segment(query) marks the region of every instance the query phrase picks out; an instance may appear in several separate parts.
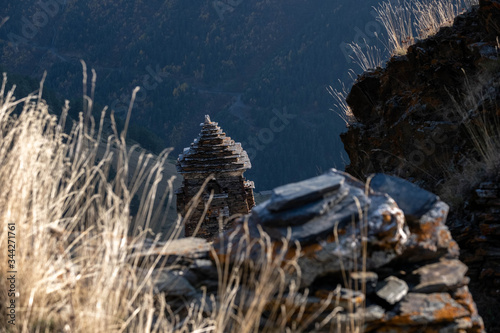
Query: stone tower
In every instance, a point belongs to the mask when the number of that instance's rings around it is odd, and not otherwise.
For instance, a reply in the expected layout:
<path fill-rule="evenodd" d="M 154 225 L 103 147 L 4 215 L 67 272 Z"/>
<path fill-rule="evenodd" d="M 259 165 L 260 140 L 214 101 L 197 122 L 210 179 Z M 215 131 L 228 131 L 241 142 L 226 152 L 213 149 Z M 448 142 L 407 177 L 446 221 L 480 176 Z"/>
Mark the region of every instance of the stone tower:
<path fill-rule="evenodd" d="M 237 214 L 248 214 L 255 205 L 253 193 L 254 183 L 245 179 L 243 173 L 252 166 L 247 154 L 242 148 L 241 143 L 236 143 L 222 131 L 217 122 L 212 122 L 207 114 L 204 123 L 200 124 L 202 128 L 200 135 L 195 139 L 193 143 L 180 154 L 177 163 L 177 171 L 184 177 L 182 185 L 177 191 L 177 210 L 185 219 L 185 236 L 191 236 L 206 209 L 206 214 L 199 230 L 197 236 L 209 239 L 218 234 L 219 228 L 219 216 L 227 217 Z M 191 201 L 201 189 L 206 179 L 212 175 L 215 178 L 208 182 L 202 193 L 197 206 L 192 209 L 191 214 L 187 215 Z M 213 196 L 209 207 L 205 208 L 212 192 Z"/>

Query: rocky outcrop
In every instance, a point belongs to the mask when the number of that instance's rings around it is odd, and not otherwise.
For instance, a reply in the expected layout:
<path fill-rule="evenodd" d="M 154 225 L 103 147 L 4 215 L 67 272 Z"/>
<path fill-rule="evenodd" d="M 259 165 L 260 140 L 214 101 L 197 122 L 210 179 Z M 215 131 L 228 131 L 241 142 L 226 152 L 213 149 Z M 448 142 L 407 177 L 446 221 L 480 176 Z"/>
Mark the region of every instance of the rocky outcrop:
<path fill-rule="evenodd" d="M 382 172 L 402 177 L 434 193 L 439 193 L 452 208 L 447 224 L 462 249 L 461 259 L 470 266 L 469 275 L 481 313 L 484 312 L 489 332 L 498 329 L 493 316 L 486 315 L 492 307 L 497 308 L 500 304 L 498 294 L 488 301 L 483 302 L 489 294 L 498 289 L 498 278 L 500 255 L 498 250 L 496 226 L 500 223 L 494 185 L 498 180 L 500 148 L 499 134 L 500 114 L 500 55 L 497 38 L 500 34 L 500 0 L 481 0 L 479 6 L 455 19 L 453 26 L 443 28 L 435 35 L 410 46 L 406 55 L 393 57 L 385 67 L 362 73 L 346 99 L 357 120 L 341 138 L 351 161 L 345 170 L 365 180 L 370 173 Z"/>
<path fill-rule="evenodd" d="M 240 145 L 225 134 L 216 122 L 212 122 L 207 114 L 204 123 L 200 124 L 202 128 L 200 135 L 179 157 L 177 163 L 177 169 L 184 179 L 181 188 L 177 190 L 177 209 L 184 219 L 186 237 L 196 234 L 202 237 L 210 239 L 219 232 L 219 219 L 226 220 L 230 216 L 236 214 L 247 214 L 255 204 L 253 193 L 254 183 L 246 180 L 242 175 L 246 170 L 251 168 L 251 164 L 247 154 Z"/>
<path fill-rule="evenodd" d="M 470 99 L 476 97 L 479 111 L 488 106 L 487 112 L 496 113 L 496 103 L 487 103 L 473 94 L 499 96 L 491 90 L 498 90 L 498 67 L 500 63 L 496 37 L 500 31 L 500 9 L 498 1 L 481 1 L 481 6 L 456 18 L 455 23 L 452 27 L 443 28 L 434 36 L 410 46 L 406 55 L 393 57 L 385 67 L 363 73 L 358 79 L 347 98 L 347 102 L 358 121 L 341 137 L 350 158 L 346 171 L 362 178 L 373 172 L 389 172 L 405 178 L 418 180 L 420 185 L 429 188 L 445 177 L 450 165 L 458 166 L 464 162 L 462 157 L 473 149 L 473 144 L 463 126 L 463 115 L 453 110 L 459 107 L 470 108 Z M 475 80 L 479 75 L 483 78 L 482 84 L 490 91 L 482 91 Z"/>
<path fill-rule="evenodd" d="M 274 255 L 284 258 L 279 265 L 286 266 L 288 262 L 296 263 L 297 268 L 287 279 L 299 278 L 299 286 L 306 296 L 300 301 L 304 306 L 301 311 L 303 323 L 312 329 L 316 323 L 326 320 L 333 325 L 334 330 L 343 331 L 353 323 L 369 332 L 483 332 L 483 324 L 468 288 L 467 267 L 458 259 L 459 249 L 445 224 L 449 207 L 435 195 L 399 178 L 377 173 L 366 185 L 347 174 L 332 169 L 326 174 L 305 181 L 276 188 L 270 199 L 254 208 L 249 216 L 242 218 L 213 245 L 214 251 L 210 253 L 197 250 L 190 258 L 185 255 L 175 260 L 177 269 L 163 276 L 169 283 L 158 282 L 158 291 L 174 284 L 187 291 L 182 300 L 188 298 L 197 303 L 202 287 L 215 293 L 221 280 L 217 278 L 217 267 L 243 261 L 248 262 L 248 267 L 262 267 L 258 265 L 264 246 L 260 240 L 267 237 Z M 282 307 L 292 306 L 272 293 L 265 308 L 272 308 L 275 301 Z M 238 294 L 251 289 L 252 281 L 243 278 Z M 169 299 L 170 304 L 181 301 L 174 292 Z M 270 311 L 263 313 L 262 323 L 270 319 Z M 307 322 L 314 313 L 315 319 Z M 200 244 L 193 247 L 200 250 Z M 287 320 L 300 320 L 295 317 Z"/>

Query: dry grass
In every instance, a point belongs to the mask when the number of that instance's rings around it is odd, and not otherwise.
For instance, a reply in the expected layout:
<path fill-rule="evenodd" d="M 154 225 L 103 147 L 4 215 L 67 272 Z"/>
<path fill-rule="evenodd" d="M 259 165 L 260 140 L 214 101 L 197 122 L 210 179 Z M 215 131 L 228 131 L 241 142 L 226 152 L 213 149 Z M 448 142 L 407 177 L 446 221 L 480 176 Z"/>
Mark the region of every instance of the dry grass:
<path fill-rule="evenodd" d="M 386 35 L 383 41 L 383 36 L 377 36 L 385 47 L 385 50 L 381 50 L 374 46 L 370 46 L 365 40 L 363 45 L 359 45 L 355 43 L 348 44 L 354 54 L 353 61 L 364 71 L 382 66 L 383 62 L 383 55 L 386 52 L 391 55 L 402 55 L 406 54 L 408 47 L 413 44 L 419 39 L 421 40 L 437 33 L 441 27 L 451 26 L 455 17 L 478 3 L 478 0 L 416 0 L 412 1 L 404 0 L 398 0 L 394 1 L 386 1 L 381 3 L 374 9 L 377 15 L 376 19 L 381 23 L 385 30 Z"/>
<path fill-rule="evenodd" d="M 0 195 L 0 217 L 1 229 L 0 244 L 7 249 L 7 230 L 9 223 L 15 226 L 15 255 L 16 285 L 16 326 L 7 325 L 6 311 L 2 312 L 1 324 L 4 330 L 22 332 L 64 331 L 73 332 L 101 332 L 133 330 L 153 321 L 151 279 L 138 280 L 133 260 L 128 259 L 131 249 L 146 238 L 146 231 L 154 217 L 149 208 L 155 195 L 155 186 L 161 178 L 161 166 L 167 154 L 161 156 L 155 168 L 146 175 L 140 174 L 146 167 L 149 158 L 145 157 L 135 176 L 129 181 L 127 166 L 128 151 L 123 137 L 112 136 L 107 139 L 108 149 L 101 161 L 95 160 L 102 133 L 85 126 L 83 115 L 68 136 L 62 131 L 68 108 L 64 110 L 60 121 L 48 112 L 48 107 L 41 98 L 42 84 L 38 96 L 31 96 L 15 101 L 13 90 L 5 94 L 5 80 L 0 93 L 0 183 L 3 189 Z M 138 184 L 150 176 L 156 180 L 141 201 L 142 210 L 133 220 L 128 210 Z M 10 269 L 6 250 L 1 255 L 0 268 L 3 278 Z M 118 173 L 112 181 L 107 180 L 112 158 L 119 162 Z M 7 283 L 4 277 L 0 283 L 2 305 L 8 304 Z M 120 147 L 120 156 L 113 156 L 110 152 L 111 144 Z M 17 104 L 23 107 L 19 115 L 12 114 Z M 139 294 L 137 290 L 150 290 Z"/>
<path fill-rule="evenodd" d="M 462 170 L 450 170 L 445 167 L 445 171 L 448 175 L 446 182 L 441 185 L 440 195 L 446 200 L 454 205 L 461 205 L 464 195 L 480 182 L 489 174 L 497 173 L 500 168 L 500 109 L 497 103 L 496 94 L 499 88 L 496 73 L 484 73 L 470 80 L 465 74 L 465 92 L 458 101 L 451 94 L 453 113 L 461 117 L 461 123 L 474 147 L 478 158 L 469 157 L 464 161 Z"/>
<path fill-rule="evenodd" d="M 385 28 L 387 35 L 387 42 L 385 45 L 391 55 L 401 55 L 406 54 L 406 49 L 418 39 L 424 39 L 437 33 L 441 27 L 447 26 L 451 26 L 455 17 L 478 3 L 478 0 L 425 0 L 407 1 L 396 0 L 398 1 L 387 1 L 374 8 L 377 14 L 377 19 Z"/>
<path fill-rule="evenodd" d="M 239 235 L 230 244 L 230 252 L 221 257 L 214 254 L 216 260 L 219 273 L 219 298 L 220 304 L 216 321 L 221 332 L 308 332 L 312 331 L 358 333 L 363 332 L 363 322 L 360 316 L 353 315 L 359 305 L 349 302 L 340 307 L 340 285 L 317 304 L 308 303 L 309 289 L 300 290 L 301 270 L 298 260 L 302 254 L 299 243 L 291 244 L 286 238 L 279 242 L 273 242 L 265 232 L 259 228 L 260 238 L 249 237 L 248 225 L 246 221 L 235 230 L 230 239 L 235 235 Z M 366 268 L 366 242 L 361 240 L 364 261 L 361 266 Z M 362 233 L 366 232 L 366 224 L 361 223 Z M 230 262 L 226 258 L 233 258 Z M 226 316 L 232 312 L 233 316 Z M 347 280 L 345 286 L 349 287 Z M 343 271 L 345 277 L 347 272 Z"/>
<path fill-rule="evenodd" d="M 414 42 L 413 31 L 413 26 L 412 7 L 410 2 L 406 1 L 403 2 L 399 1 L 390 1 L 382 2 L 378 7 L 374 7 L 375 11 L 377 14 L 377 20 L 382 24 L 386 31 L 387 35 L 387 40 L 386 47 L 388 50 L 391 55 L 406 53 L 406 48 Z"/>
<path fill-rule="evenodd" d="M 0 303 L 5 308 L 13 298 L 16 305 L 16 326 L 8 324 L 7 311 L 1 311 L 0 331 L 13 332 L 298 332 L 310 329 L 315 321 L 318 328 L 331 326 L 339 309 L 331 296 L 313 314 L 305 311 L 307 292 L 299 292 L 300 278 L 296 257 L 283 260 L 289 245 L 285 239 L 278 251 L 264 232 L 258 240 L 242 237 L 238 243 L 232 245 L 238 259 L 231 263 L 219 263 L 219 292 L 186 305 L 184 317 L 167 305 L 164 296 L 154 293 L 154 271 L 160 257 L 151 265 L 143 266 L 133 252 L 144 245 L 152 225 L 163 222 L 163 211 L 153 209 L 164 205 L 154 205 L 158 195 L 166 205 L 174 192 L 157 193 L 167 150 L 156 159 L 145 154 L 141 155 L 137 166 L 132 172 L 128 161 L 135 148 L 125 145 L 125 133 L 115 133 L 107 138 L 102 138 L 102 117 L 96 131 L 92 119 L 82 115 L 69 134 L 63 132 L 68 104 L 59 120 L 49 113 L 47 104 L 41 99 L 42 84 L 38 94 L 15 100 L 13 90 L 5 92 L 5 79 L 0 92 L 0 239 L 0 247 L 4 249 L 0 255 Z M 8 231 L 15 233 L 15 262 L 13 268 L 8 267 Z M 140 188 L 146 188 L 141 192 L 140 207 L 135 217 L 130 214 L 130 202 Z M 262 249 L 256 261 L 248 262 L 247 245 L 253 242 Z M 7 271 L 16 270 L 15 297 L 8 295 Z M 180 219 L 171 233 L 172 240 L 179 235 L 182 225 Z M 102 140 L 106 141 L 107 150 L 101 158 L 97 151 Z M 92 106 L 92 98 L 85 96 L 88 113 Z M 110 178 L 109 173 L 112 164 L 117 166 L 115 176 Z M 20 114 L 15 114 L 16 105 L 23 108 Z M 360 332 L 359 326 L 354 325 L 352 332 Z"/>
<path fill-rule="evenodd" d="M 471 83 L 466 75 L 465 83 L 467 93 L 464 97 L 462 105 L 458 105 L 455 100 L 456 112 L 462 117 L 462 121 L 476 149 L 485 165 L 485 171 L 497 170 L 500 165 L 500 116 L 498 113 L 499 107 L 496 100 L 496 89 L 498 89 L 498 84 L 496 78 L 479 77 L 475 82 Z"/>
<path fill-rule="evenodd" d="M 334 99 L 336 103 L 334 105 L 336 109 L 333 109 L 345 123 L 347 127 L 357 122 L 356 118 L 353 113 L 351 109 L 347 104 L 346 99 L 348 92 L 344 83 L 340 79 L 339 82 L 342 90 L 338 90 L 330 86 L 327 89 L 329 93 Z"/>
<path fill-rule="evenodd" d="M 441 27 L 452 25 L 455 17 L 479 3 L 477 0 L 398 0 L 392 1 L 388 0 L 374 7 L 378 20 L 386 30 L 386 36 L 377 36 L 381 43 L 385 46 L 385 50 L 381 50 L 377 47 L 369 45 L 366 40 L 362 46 L 356 43 L 348 44 L 354 55 L 350 58 L 364 72 L 383 66 L 385 53 L 394 56 L 405 55 L 409 46 L 419 39 L 424 39 L 437 33 Z M 328 86 L 329 92 L 335 100 L 336 111 L 348 127 L 357 121 L 345 100 L 348 93 L 343 82 L 340 82 L 341 88 L 340 90 Z M 355 81 L 355 72 L 351 69 L 349 73 L 353 82 Z"/>

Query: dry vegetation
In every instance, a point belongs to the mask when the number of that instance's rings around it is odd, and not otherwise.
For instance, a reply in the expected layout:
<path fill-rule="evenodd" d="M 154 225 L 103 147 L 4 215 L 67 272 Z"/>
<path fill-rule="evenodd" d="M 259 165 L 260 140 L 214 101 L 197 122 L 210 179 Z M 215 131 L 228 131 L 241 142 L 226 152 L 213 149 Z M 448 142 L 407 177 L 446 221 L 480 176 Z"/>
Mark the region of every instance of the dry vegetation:
<path fill-rule="evenodd" d="M 162 177 L 162 166 L 167 156 L 167 150 L 156 159 L 143 153 L 134 172 L 130 171 L 129 158 L 134 149 L 125 145 L 125 133 L 115 133 L 102 139 L 102 119 L 95 132 L 92 119 L 81 116 L 69 134 L 63 132 L 68 104 L 60 119 L 50 113 L 41 95 L 43 83 L 37 93 L 18 100 L 14 99 L 14 89 L 5 92 L 5 77 L 0 93 L 0 245 L 4 250 L 0 255 L 0 303 L 3 309 L 0 316 L 0 331 L 11 332 L 299 332 L 312 327 L 337 327 L 336 314 L 339 310 L 332 296 L 313 313 L 305 312 L 307 291 L 298 291 L 300 272 L 295 258 L 284 258 L 288 245 L 285 239 L 279 252 L 264 233 L 261 238 L 253 241 L 244 237 L 233 246 L 238 260 L 231 263 L 218 263 L 219 291 L 186 305 L 183 311 L 170 308 L 162 294 L 155 294 L 153 273 L 160 259 L 145 267 L 132 253 L 144 245 L 152 224 L 162 223 L 164 210 L 154 211 L 156 195 L 167 203 L 172 195 L 172 188 L 166 193 L 157 193 L 157 186 Z M 142 193 L 138 213 L 133 218 L 130 213 L 131 200 L 141 185 L 148 187 Z M 250 263 L 245 260 L 251 241 L 263 249 L 258 260 Z M 6 277 L 10 263 L 16 271 L 15 297 L 11 297 Z M 15 326 L 9 324 L 7 307 L 11 299 L 15 299 L 16 309 Z M 162 245 L 165 250 L 182 229 L 179 219 L 172 232 L 172 238 Z M 15 234 L 15 251 L 7 252 L 9 231 Z M 104 140 L 108 149 L 102 158 L 97 158 L 99 143 Z M 352 322 L 347 331 L 360 332 L 359 324 Z M 110 176 L 111 164 L 117 165 L 116 175 Z M 92 99 L 86 96 L 87 108 L 92 109 Z M 264 311 L 270 320 L 262 322 Z M 327 308 L 326 317 L 317 317 Z"/>
<path fill-rule="evenodd" d="M 148 177 L 160 180 L 163 155 L 147 176 L 139 171 L 129 182 L 127 163 L 128 154 L 123 137 L 111 136 L 108 140 L 108 149 L 113 144 L 121 147 L 119 156 L 114 156 L 108 151 L 99 162 L 96 157 L 101 134 L 85 127 L 82 116 L 69 135 L 62 131 L 67 108 L 59 121 L 48 112 L 48 107 L 41 98 L 41 87 L 38 96 L 29 96 L 15 102 L 12 91 L 5 94 L 5 80 L 0 95 L 0 181 L 3 190 L 0 195 L 0 213 L 2 253 L 0 263 L 2 278 L 8 270 L 7 234 L 9 222 L 15 226 L 15 231 L 16 307 L 16 326 L 7 325 L 6 311 L 2 311 L 1 325 L 8 331 L 36 332 L 53 331 L 88 332 L 132 330 L 139 331 L 153 322 L 151 279 L 138 280 L 134 264 L 128 257 L 131 247 L 144 240 L 146 233 L 137 228 L 132 229 L 129 206 L 138 184 Z M 148 208 L 155 195 L 154 184 L 140 202 L 142 208 L 135 220 L 135 225 L 147 229 L 154 217 Z M 9 302 L 7 280 L 1 278 L 1 301 L 4 306 Z M 114 179 L 107 181 L 112 158 L 118 159 L 120 167 Z M 145 155 L 140 170 L 145 168 L 149 159 Z M 16 105 L 23 108 L 19 115 L 14 114 Z M 150 290 L 143 293 L 138 290 Z"/>
<path fill-rule="evenodd" d="M 356 43 L 349 44 L 353 54 L 352 60 L 363 72 L 383 66 L 386 54 L 393 56 L 406 54 L 408 47 L 417 41 L 424 39 L 437 33 L 441 27 L 451 26 L 456 16 L 468 10 L 474 5 L 478 4 L 478 0 L 400 0 L 392 1 L 388 0 L 373 8 L 377 15 L 377 21 L 384 27 L 385 35 L 377 37 L 384 46 L 386 50 L 381 50 L 374 45 L 369 45 L 366 40 L 362 46 Z M 329 92 L 335 100 L 336 111 L 348 126 L 356 121 L 355 117 L 349 107 L 345 102 L 348 92 L 344 89 L 339 90 L 329 87 Z M 352 69 L 349 73 L 353 82 L 357 76 Z M 342 87 L 346 85 L 341 82 Z"/>
<path fill-rule="evenodd" d="M 381 3 L 378 7 L 374 8 L 378 16 L 377 20 L 382 24 L 386 31 L 387 35 L 387 40 L 386 47 L 391 55 L 397 55 L 406 54 L 406 49 L 418 39 L 424 39 L 437 33 L 441 27 L 447 26 L 451 26 L 455 17 L 461 13 L 469 9 L 472 5 L 476 5 L 479 1 L 471 0 L 420 0 L 416 1 L 399 0 L 395 1 L 389 1 Z"/>

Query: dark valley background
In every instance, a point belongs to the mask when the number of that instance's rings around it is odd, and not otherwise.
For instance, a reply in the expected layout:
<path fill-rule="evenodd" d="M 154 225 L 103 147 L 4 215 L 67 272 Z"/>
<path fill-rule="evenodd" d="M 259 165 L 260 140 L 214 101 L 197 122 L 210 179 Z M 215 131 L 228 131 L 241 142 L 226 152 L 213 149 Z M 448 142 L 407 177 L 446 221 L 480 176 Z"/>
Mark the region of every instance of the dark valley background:
<path fill-rule="evenodd" d="M 35 91 L 43 74 L 47 70 L 45 97 L 55 114 L 61 111 L 64 98 L 71 98 L 71 115 L 75 120 L 82 109 L 82 60 L 97 73 L 94 116 L 98 118 L 103 106 L 108 105 L 122 124 L 134 86 L 141 86 L 132 115 L 132 126 L 128 136 L 156 154 L 165 147 L 174 147 L 171 157 L 176 157 L 197 135 L 205 114 L 209 114 L 235 141 L 241 142 L 249 154 L 253 167 L 245 176 L 255 182 L 258 191 L 314 176 L 331 167 L 343 169 L 348 160 L 339 137 L 346 125 L 334 110 L 335 101 L 326 90 L 328 86 L 339 87 L 338 78 L 349 83 L 348 69 L 358 70 L 349 59 L 346 43 L 367 39 L 370 44 L 377 44 L 375 33 L 380 34 L 380 27 L 373 17 L 372 8 L 379 1 L 323 0 L 255 1 L 245 0 L 210 1 L 190 0 L 112 1 L 44 0 L 38 1 L 16 0 L 5 3 L 0 9 L 0 21 L 8 19 L 0 29 L 0 69 L 8 73 L 9 82 L 18 84 L 17 92 L 21 94 Z"/>

